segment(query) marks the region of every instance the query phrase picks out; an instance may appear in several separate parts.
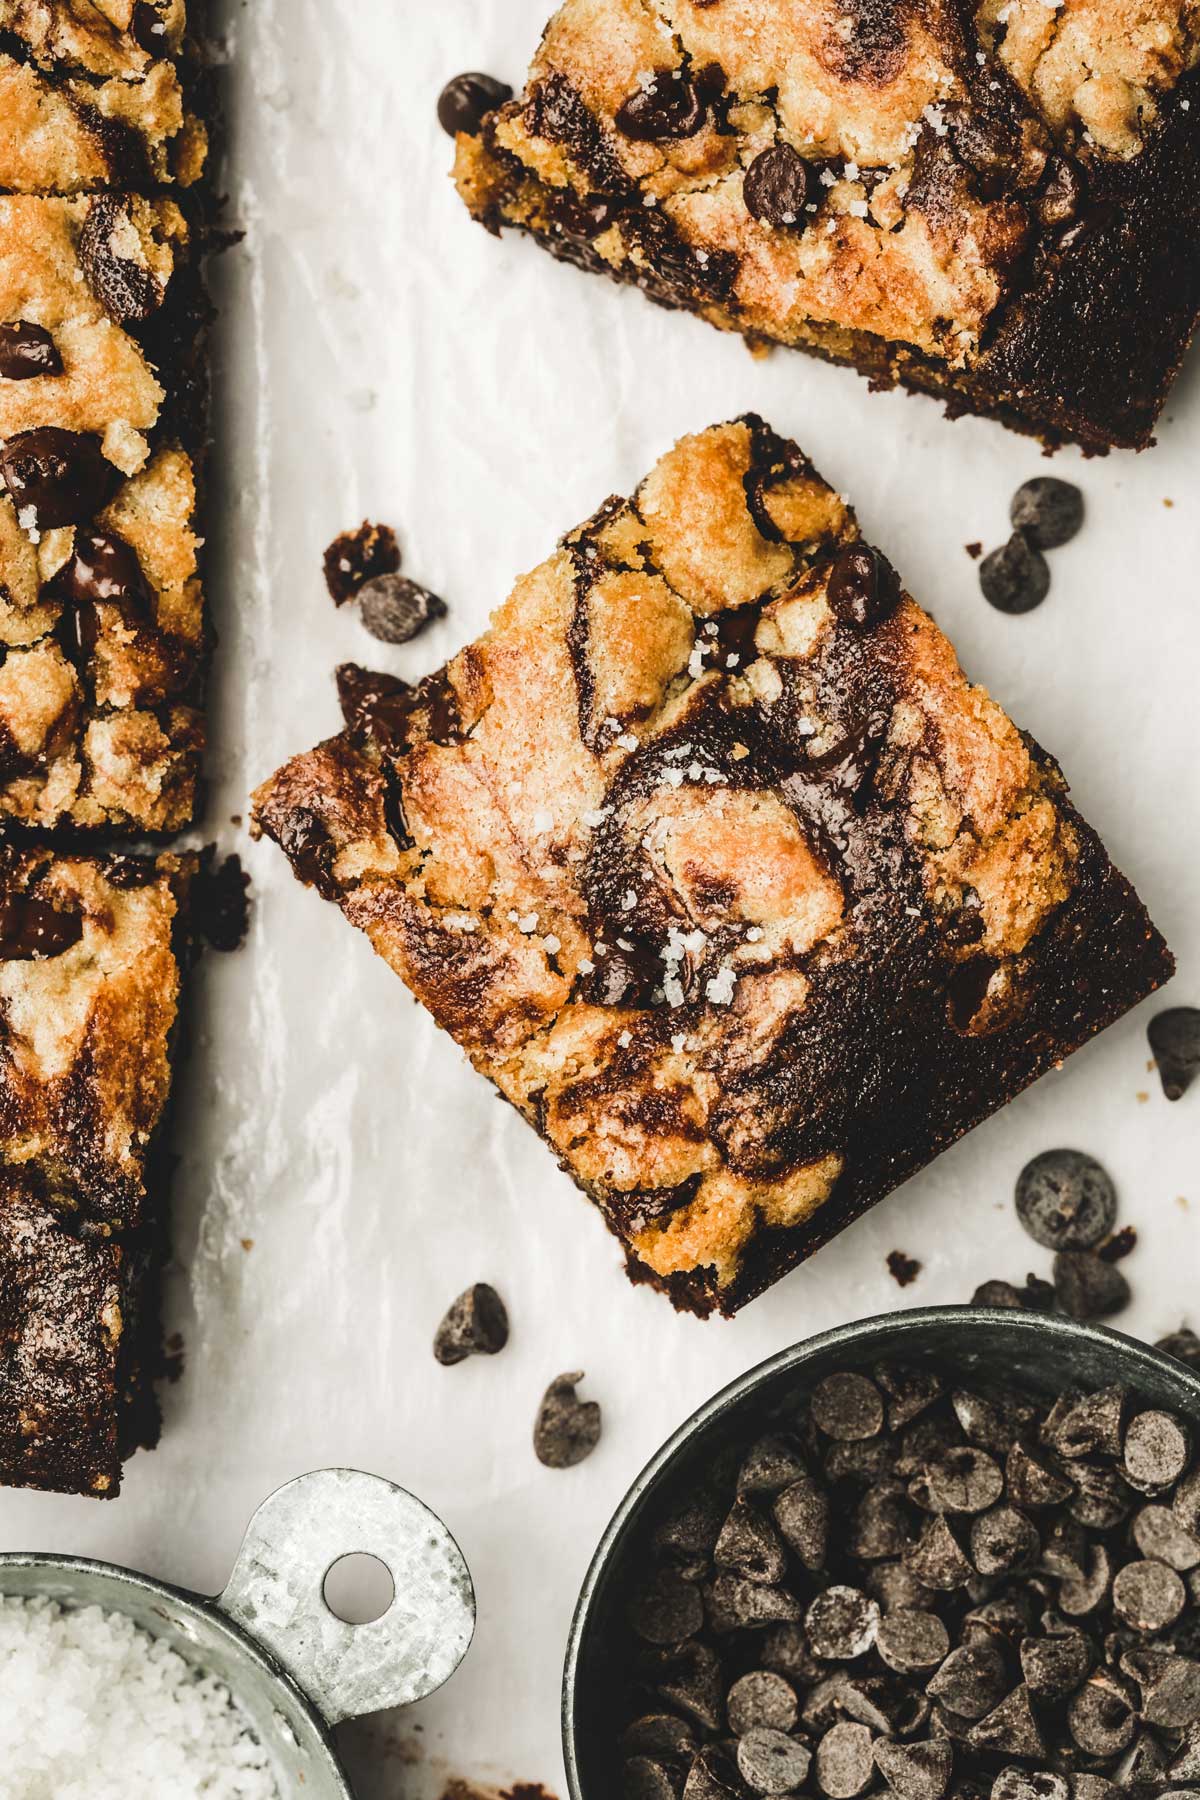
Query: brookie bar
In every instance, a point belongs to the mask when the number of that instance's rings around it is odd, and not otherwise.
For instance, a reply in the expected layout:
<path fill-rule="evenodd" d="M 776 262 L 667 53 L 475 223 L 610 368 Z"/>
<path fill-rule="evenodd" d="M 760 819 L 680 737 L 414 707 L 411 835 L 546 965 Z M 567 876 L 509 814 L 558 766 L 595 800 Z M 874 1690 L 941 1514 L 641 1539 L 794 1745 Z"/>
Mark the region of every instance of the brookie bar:
<path fill-rule="evenodd" d="M 1073 438 L 1090 450 L 1146 445 L 1200 314 L 1200 19 L 1192 0 L 784 0 L 566 0 L 548 24 L 523 93 L 458 137 L 456 184 L 471 213 L 494 231 L 507 224 L 527 231 L 560 258 L 637 285 L 661 303 L 694 311 L 721 327 L 853 365 L 881 387 L 899 383 L 943 397 L 951 411 L 989 414 L 1052 443 Z"/>
<path fill-rule="evenodd" d="M 162 1367 L 156 1288 L 166 1224 L 164 1209 L 169 1166 L 161 1135 L 169 1098 L 183 974 L 191 954 L 187 900 L 197 861 L 194 857 L 85 856 L 6 847 L 0 853 L 0 1482 L 113 1496 L 118 1490 L 122 1457 L 158 1436 L 152 1382 Z"/>
<path fill-rule="evenodd" d="M 1060 771 L 961 670 L 951 647 L 797 447 L 752 417 L 680 441 L 627 501 L 613 499 L 513 590 L 485 635 L 416 687 L 349 668 L 340 673 L 347 730 L 282 768 L 255 796 L 256 826 L 280 843 L 298 876 L 335 902 L 547 1142 L 626 1247 L 631 1274 L 662 1286 L 681 1308 L 733 1312 L 1165 979 L 1173 962 L 1137 898 L 1070 803 Z"/>

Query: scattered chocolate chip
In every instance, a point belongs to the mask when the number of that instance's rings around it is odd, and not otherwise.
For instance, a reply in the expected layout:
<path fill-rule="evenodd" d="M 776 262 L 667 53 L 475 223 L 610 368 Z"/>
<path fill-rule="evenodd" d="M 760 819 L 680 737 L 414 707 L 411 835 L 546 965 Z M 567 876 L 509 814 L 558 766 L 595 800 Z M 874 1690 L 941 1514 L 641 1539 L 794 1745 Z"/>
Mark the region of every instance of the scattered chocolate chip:
<path fill-rule="evenodd" d="M 81 912 L 62 909 L 26 895 L 0 892 L 0 961 L 38 961 L 60 956 L 81 940 L 83 933 L 83 916 Z"/>
<path fill-rule="evenodd" d="M 912 1258 L 900 1250 L 892 1250 L 886 1258 L 887 1266 L 893 1278 L 901 1288 L 906 1288 L 914 1282 L 920 1273 L 923 1266 L 920 1261 Z"/>
<path fill-rule="evenodd" d="M 901 1673 L 911 1674 L 935 1669 L 941 1666 L 950 1650 L 950 1640 L 946 1627 L 935 1613 L 919 1610 L 900 1609 L 890 1613 L 879 1621 L 876 1631 L 875 1646 L 879 1655 L 889 1668 Z"/>
<path fill-rule="evenodd" d="M 831 1800 L 854 1800 L 870 1786 L 874 1775 L 873 1738 L 868 1726 L 849 1720 L 843 1720 L 829 1728 L 821 1738 L 816 1751 L 815 1762 L 816 1783 L 821 1792 Z"/>
<path fill-rule="evenodd" d="M 680 1644 L 697 1633 L 703 1622 L 704 1610 L 699 1588 L 670 1569 L 663 1569 L 629 1602 L 628 1613 L 631 1627 L 643 1641 L 660 1647 Z"/>
<path fill-rule="evenodd" d="M 43 530 L 86 523 L 103 507 L 118 482 L 118 471 L 103 457 L 98 436 L 45 426 L 11 435 L 0 448 L 0 471 L 22 526 Z"/>
<path fill-rule="evenodd" d="M 1016 1208 L 1021 1224 L 1038 1245 L 1054 1250 L 1091 1250 L 1114 1229 L 1117 1210 L 1116 1189 L 1102 1165 L 1088 1154 L 1068 1149 L 1054 1149 L 1041 1154 L 1024 1166 L 1016 1182 Z"/>
<path fill-rule="evenodd" d="M 1039 1637 L 1025 1637 L 1020 1644 L 1020 1660 L 1023 1677 L 1031 1693 L 1041 1700 L 1059 1700 L 1074 1692 L 1086 1679 L 1093 1665 L 1094 1656 L 1090 1640 L 1080 1631 L 1066 1630 Z"/>
<path fill-rule="evenodd" d="M 1025 1288 L 1019 1289 L 1009 1282 L 994 1280 L 981 1284 L 972 1295 L 971 1304 L 1012 1310 L 1053 1311 L 1055 1307 L 1055 1293 L 1052 1285 L 1030 1275 Z"/>
<path fill-rule="evenodd" d="M 1154 1495 L 1172 1486 L 1185 1473 L 1191 1454 L 1191 1439 L 1186 1427 L 1171 1414 L 1153 1409 L 1142 1412 L 1132 1419 L 1125 1434 L 1123 1472 L 1125 1479 L 1141 1492 Z"/>
<path fill-rule="evenodd" d="M 783 1538 L 807 1569 L 816 1571 L 825 1566 L 829 1520 L 829 1499 L 824 1490 L 809 1476 L 803 1475 L 776 1497 L 773 1508 L 775 1522 Z"/>
<path fill-rule="evenodd" d="M 954 1758 L 951 1744 L 943 1742 L 896 1743 L 881 1738 L 873 1746 L 875 1763 L 891 1790 L 901 1800 L 940 1800 L 949 1787 Z"/>
<path fill-rule="evenodd" d="M 1156 1015 L 1148 1025 L 1148 1039 L 1166 1097 L 1170 1102 L 1180 1099 L 1200 1072 L 1200 1009 L 1189 1007 L 1176 1007 Z"/>
<path fill-rule="evenodd" d="M 754 218 L 773 227 L 805 226 L 809 220 L 806 211 L 812 180 L 809 165 L 790 145 L 781 142 L 770 146 L 755 157 L 744 175 L 743 192 L 746 208 Z"/>
<path fill-rule="evenodd" d="M 987 602 L 1001 612 L 1012 615 L 1023 614 L 1036 608 L 1046 599 L 1050 584 L 1050 572 L 1044 557 L 1021 532 L 1014 532 L 1006 544 L 988 554 L 979 564 L 980 586 Z"/>
<path fill-rule="evenodd" d="M 453 1366 L 474 1355 L 495 1355 L 506 1346 L 509 1335 L 509 1323 L 504 1303 L 493 1287 L 485 1283 L 477 1283 L 468 1288 L 453 1302 L 438 1326 L 433 1343 L 434 1356 L 442 1366 Z"/>
<path fill-rule="evenodd" d="M 596 1447 L 601 1435 L 601 1411 L 599 1403 L 579 1401 L 575 1389 L 585 1377 L 580 1372 L 561 1375 L 550 1384 L 540 1406 L 534 1429 L 534 1448 L 539 1461 L 548 1468 L 565 1469 L 584 1461 Z"/>
<path fill-rule="evenodd" d="M 1034 546 L 1043 551 L 1062 546 L 1072 539 L 1081 528 L 1084 516 L 1084 497 L 1076 486 L 1058 478 L 1048 476 L 1035 478 L 1023 484 L 1015 493 L 1010 508 L 1011 523 L 1016 530 L 1023 531 Z"/>
<path fill-rule="evenodd" d="M 486 116 L 513 98 L 513 88 L 488 74 L 477 72 L 466 72 L 451 79 L 442 90 L 437 103 L 437 116 L 442 129 L 453 138 L 461 132 L 473 137 L 479 134 Z"/>
<path fill-rule="evenodd" d="M 880 1612 L 877 1602 L 858 1589 L 836 1584 L 813 1599 L 805 1618 L 805 1629 L 814 1653 L 824 1660 L 849 1661 L 864 1655 L 872 1647 L 880 1621 Z"/>
<path fill-rule="evenodd" d="M 787 1733 L 794 1729 L 799 1719 L 799 1703 L 794 1689 L 782 1675 L 766 1669 L 751 1670 L 734 1683 L 727 1698 L 727 1715 L 730 1728 L 739 1737 L 759 1726 Z"/>
<path fill-rule="evenodd" d="M 646 85 L 640 87 L 624 101 L 615 113 L 614 122 L 618 130 L 631 140 L 639 142 L 659 142 L 684 139 L 693 136 L 706 121 L 708 114 L 707 104 L 695 84 L 679 71 L 658 71 Z"/>
<path fill-rule="evenodd" d="M 393 572 L 374 578 L 359 590 L 357 597 L 362 625 L 376 638 L 387 643 L 398 644 L 410 641 L 435 620 L 446 616 L 447 608 L 440 598 L 406 577 Z"/>
<path fill-rule="evenodd" d="M 771 1524 L 747 1498 L 739 1497 L 724 1522 L 713 1553 L 716 1565 L 752 1581 L 771 1583 L 780 1581 L 786 1572 L 787 1558 L 783 1543 Z"/>
<path fill-rule="evenodd" d="M 1069 1730 L 1074 1743 L 1089 1755 L 1105 1759 L 1118 1755 L 1132 1743 L 1136 1730 L 1134 1695 L 1107 1671 L 1096 1671 L 1070 1701 L 1067 1717 Z"/>
<path fill-rule="evenodd" d="M 867 629 L 877 624 L 895 608 L 901 593 L 899 577 L 887 558 L 872 546 L 859 543 L 844 547 L 836 557 L 828 580 L 827 595 L 830 608 L 841 622 L 857 629 Z"/>
<path fill-rule="evenodd" d="M 353 598 L 366 583 L 380 576 L 399 572 L 401 557 L 395 534 L 389 526 L 364 520 L 356 530 L 340 534 L 328 545 L 323 555 L 323 570 L 326 587 L 336 606 L 342 606 Z"/>
<path fill-rule="evenodd" d="M 1089 1251 L 1062 1251 L 1056 1256 L 1054 1264 L 1054 1282 L 1062 1310 L 1076 1320 L 1083 1321 L 1110 1316 L 1127 1305 L 1131 1297 L 1128 1282 L 1120 1270 Z"/>
<path fill-rule="evenodd" d="M 28 321 L 0 323 L 0 378 L 19 381 L 41 376 L 57 376 L 63 374 L 63 363 L 52 334 L 42 326 Z"/>
<path fill-rule="evenodd" d="M 812 1761 L 811 1752 L 804 1743 L 770 1727 L 756 1727 L 740 1737 L 737 1748 L 737 1766 L 742 1778 L 755 1793 L 770 1796 L 790 1795 L 806 1781 Z"/>
<path fill-rule="evenodd" d="M 841 1441 L 858 1441 L 873 1438 L 882 1430 L 884 1422 L 884 1404 L 878 1388 L 867 1377 L 857 1373 L 846 1371 L 832 1374 L 818 1383 L 812 1394 L 811 1413 L 814 1422 L 828 1437 Z"/>

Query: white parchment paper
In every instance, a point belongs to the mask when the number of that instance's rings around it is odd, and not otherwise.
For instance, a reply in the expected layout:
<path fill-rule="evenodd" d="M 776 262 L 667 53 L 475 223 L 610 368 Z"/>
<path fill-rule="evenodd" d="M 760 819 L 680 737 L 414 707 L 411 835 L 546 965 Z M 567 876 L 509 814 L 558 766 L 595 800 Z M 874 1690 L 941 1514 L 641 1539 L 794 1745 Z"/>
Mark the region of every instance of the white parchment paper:
<path fill-rule="evenodd" d="M 209 832 L 244 855 L 256 883 L 253 933 L 244 951 L 205 966 L 179 1133 L 177 1258 L 168 1319 L 186 1338 L 185 1379 L 168 1393 L 162 1447 L 135 1460 L 116 1504 L 0 1492 L 0 1547 L 97 1554 L 210 1593 L 224 1584 L 247 1516 L 272 1487 L 308 1467 L 345 1462 L 409 1485 L 448 1521 L 473 1568 L 481 1608 L 476 1642 L 458 1677 L 423 1706 L 342 1734 L 365 1800 L 429 1800 L 450 1773 L 561 1786 L 557 1690 L 569 1614 L 595 1540 L 630 1480 L 668 1432 L 719 1385 L 785 1344 L 836 1323 L 901 1306 L 965 1300 L 981 1279 L 1049 1271 L 1010 1206 L 1014 1176 L 1030 1154 L 1059 1143 L 1088 1148 L 1111 1168 L 1141 1243 L 1126 1266 L 1136 1297 L 1121 1325 L 1149 1337 L 1200 1317 L 1199 1092 L 1171 1108 L 1147 1066 L 1144 1007 L 921 1175 L 731 1325 L 676 1318 L 662 1299 L 626 1286 L 616 1244 L 516 1114 L 499 1102 L 334 909 L 299 888 L 274 847 L 247 843 L 247 792 L 287 755 L 338 728 L 332 666 L 351 657 L 416 678 L 477 632 L 513 581 L 612 491 L 627 492 L 678 434 L 753 408 L 803 443 L 955 641 L 965 664 L 1064 763 L 1080 805 L 1137 883 L 1181 959 L 1173 1000 L 1200 997 L 1197 569 L 1200 565 L 1200 363 L 1191 358 L 1152 453 L 1054 464 L 1087 492 L 1087 530 L 1054 558 L 1051 600 L 1021 620 L 985 606 L 965 543 L 1000 541 L 1013 488 L 1045 467 L 1035 446 L 978 421 L 947 424 L 931 401 L 870 394 L 857 376 L 783 353 L 755 362 L 739 341 L 568 269 L 514 238 L 497 244 L 467 218 L 446 176 L 452 152 L 434 117 L 441 82 L 464 67 L 521 79 L 550 0 L 220 0 L 228 30 L 229 218 L 248 235 L 215 272 L 219 303 L 212 597 L 219 631 Z M 411 647 L 387 651 L 328 602 L 319 575 L 323 545 L 367 515 L 399 527 L 407 571 L 447 597 L 451 615 Z M 577 1367 L 604 1408 L 605 1438 L 589 1463 L 564 1474 L 540 1469 L 529 1442 L 534 1410 L 549 1379 Z M 514 1333 L 504 1356 L 444 1371 L 429 1352 L 443 1306 L 473 1279 L 494 1281 L 509 1303 Z M 921 1278 L 902 1293 L 884 1267 L 894 1247 L 921 1260 Z"/>

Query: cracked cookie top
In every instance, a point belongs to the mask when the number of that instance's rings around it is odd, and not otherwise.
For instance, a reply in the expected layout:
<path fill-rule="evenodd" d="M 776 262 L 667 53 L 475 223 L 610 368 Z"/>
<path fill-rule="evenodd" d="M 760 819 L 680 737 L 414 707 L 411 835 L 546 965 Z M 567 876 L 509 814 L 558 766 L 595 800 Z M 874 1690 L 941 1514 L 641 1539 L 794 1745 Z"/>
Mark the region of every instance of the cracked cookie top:
<path fill-rule="evenodd" d="M 284 767 L 255 797 L 256 820 L 289 854 L 297 873 L 339 904 L 498 1087 L 535 1123 L 646 1268 L 663 1279 L 704 1269 L 728 1285 L 755 1234 L 798 1226 L 818 1212 L 871 1131 L 871 1093 L 883 1109 L 951 1077 L 965 1050 L 1018 1026 L 1035 995 L 1040 935 L 1079 882 L 1082 843 L 1057 770 L 963 674 L 948 643 L 797 447 L 751 417 L 681 440 L 629 500 L 613 500 L 516 587 L 485 635 L 416 688 L 348 668 L 341 676 L 348 731 Z"/>
<path fill-rule="evenodd" d="M 788 343 L 847 330 L 909 345 L 958 369 L 970 365 L 1039 246 L 1077 224 L 1085 207 L 1088 159 L 1136 157 L 1172 85 L 1200 56 L 1200 7 L 1192 0 L 1133 0 L 1110 8 L 1097 0 L 985 0 L 977 15 L 954 0 L 568 0 L 549 22 L 522 96 L 492 115 L 480 137 L 459 136 L 457 180 L 473 212 L 585 246 L 587 255 L 727 324 Z"/>

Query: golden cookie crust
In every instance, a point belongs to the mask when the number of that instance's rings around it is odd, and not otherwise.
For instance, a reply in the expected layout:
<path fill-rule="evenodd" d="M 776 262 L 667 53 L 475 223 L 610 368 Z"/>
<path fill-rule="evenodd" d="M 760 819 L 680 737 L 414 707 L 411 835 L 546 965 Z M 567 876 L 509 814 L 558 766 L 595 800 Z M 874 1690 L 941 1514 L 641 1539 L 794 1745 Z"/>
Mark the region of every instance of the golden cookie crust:
<path fill-rule="evenodd" d="M 335 902 L 550 1145 L 626 1246 L 631 1270 L 695 1311 L 734 1310 L 1164 978 L 1171 959 L 1139 903 L 1070 803 L 1059 770 L 961 670 L 950 644 L 861 537 L 853 513 L 796 447 L 750 417 L 683 439 L 627 500 L 612 500 L 516 586 L 485 634 L 416 688 L 351 669 L 341 672 L 347 731 L 286 765 L 255 794 L 255 825 L 279 842 L 299 876 Z M 876 598 L 862 619 L 853 612 L 864 559 Z"/>

